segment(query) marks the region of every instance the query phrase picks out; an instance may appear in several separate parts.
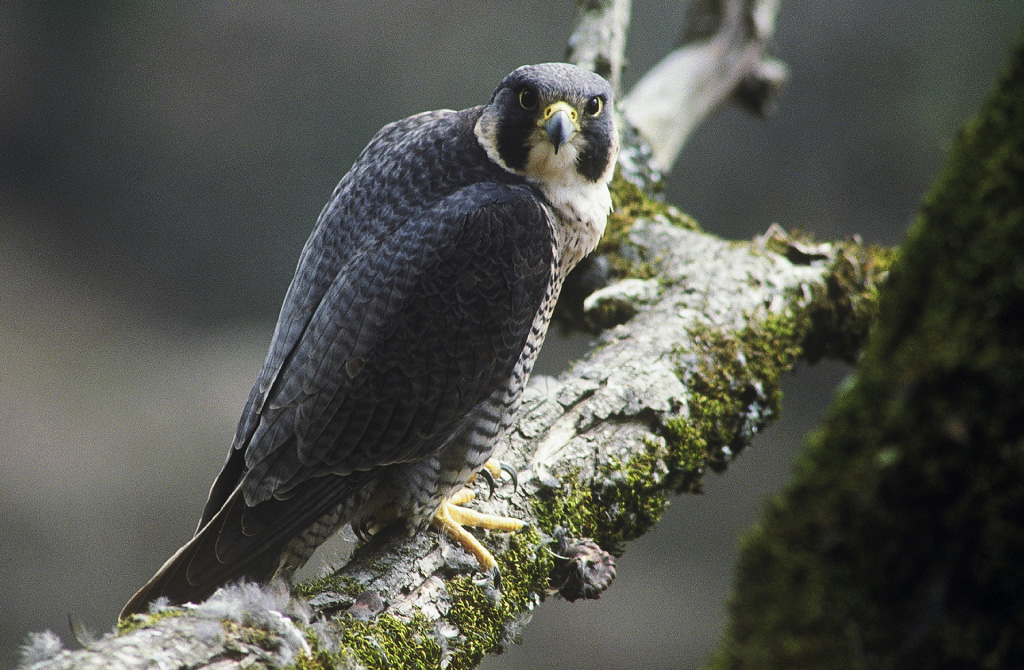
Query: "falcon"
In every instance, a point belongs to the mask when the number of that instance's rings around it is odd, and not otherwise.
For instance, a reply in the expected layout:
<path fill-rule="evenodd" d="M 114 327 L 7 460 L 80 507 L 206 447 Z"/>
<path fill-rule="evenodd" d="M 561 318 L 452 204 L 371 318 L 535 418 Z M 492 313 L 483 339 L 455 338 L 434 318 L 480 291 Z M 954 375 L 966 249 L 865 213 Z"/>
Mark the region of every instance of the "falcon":
<path fill-rule="evenodd" d="M 214 482 L 195 533 L 125 605 L 121 618 L 143 610 L 147 602 L 164 595 L 173 603 L 203 600 L 225 583 L 242 579 L 264 583 L 277 576 L 290 577 L 330 535 L 349 524 L 357 530 L 403 519 L 414 533 L 433 523 L 473 553 L 484 571 L 498 575 L 494 559 L 464 525 L 517 531 L 522 521 L 482 515 L 461 505 L 473 497 L 464 486 L 482 469 L 489 480 L 502 473 L 489 457 L 509 424 L 542 344 L 566 273 L 596 247 L 612 205 L 608 189 L 619 147 L 610 85 L 601 77 L 568 64 L 550 63 L 517 68 L 498 85 L 488 104 L 459 111 L 429 111 L 387 125 L 376 134 L 335 189 L 304 248 L 286 294 L 267 357 L 245 405 L 226 462 Z"/>

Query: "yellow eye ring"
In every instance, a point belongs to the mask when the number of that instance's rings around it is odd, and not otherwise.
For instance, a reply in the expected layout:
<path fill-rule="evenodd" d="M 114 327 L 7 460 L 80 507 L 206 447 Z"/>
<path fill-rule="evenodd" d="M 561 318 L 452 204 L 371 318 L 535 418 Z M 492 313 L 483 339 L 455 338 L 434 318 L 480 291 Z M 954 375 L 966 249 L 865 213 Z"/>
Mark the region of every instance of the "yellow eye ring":
<path fill-rule="evenodd" d="M 530 110 L 536 108 L 538 101 L 538 97 L 536 92 L 529 88 L 524 88 L 519 94 L 519 103 L 523 109 Z"/>
<path fill-rule="evenodd" d="M 600 114 L 603 108 L 603 99 L 599 96 L 594 96 L 588 100 L 585 106 L 585 112 L 591 116 L 596 116 Z"/>

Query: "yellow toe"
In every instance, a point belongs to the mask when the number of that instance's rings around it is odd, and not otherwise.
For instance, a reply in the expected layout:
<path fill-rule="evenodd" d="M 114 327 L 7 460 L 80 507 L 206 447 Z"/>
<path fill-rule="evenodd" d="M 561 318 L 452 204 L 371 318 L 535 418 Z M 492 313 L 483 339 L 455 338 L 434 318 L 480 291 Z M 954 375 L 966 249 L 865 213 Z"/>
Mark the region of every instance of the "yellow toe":
<path fill-rule="evenodd" d="M 526 525 L 524 521 L 509 517 L 485 514 L 459 506 L 473 499 L 474 493 L 468 489 L 462 489 L 453 495 L 450 500 L 443 503 L 436 512 L 433 522 L 476 558 L 483 571 L 493 571 L 497 566 L 495 559 L 476 537 L 467 531 L 463 526 L 468 526 L 510 532 L 518 531 Z"/>

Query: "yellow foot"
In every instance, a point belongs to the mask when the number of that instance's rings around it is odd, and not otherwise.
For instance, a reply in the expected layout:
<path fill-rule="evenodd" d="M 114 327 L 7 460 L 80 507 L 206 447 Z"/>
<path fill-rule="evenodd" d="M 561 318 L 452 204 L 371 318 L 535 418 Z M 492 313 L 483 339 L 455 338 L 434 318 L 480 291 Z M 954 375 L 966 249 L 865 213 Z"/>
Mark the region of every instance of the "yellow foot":
<path fill-rule="evenodd" d="M 523 520 L 481 513 L 461 506 L 476 497 L 472 491 L 465 488 L 455 493 L 448 501 L 441 504 L 434 516 L 433 523 L 449 535 L 475 557 L 484 572 L 497 575 L 497 563 L 489 551 L 477 539 L 463 527 L 468 526 L 510 532 L 518 531 L 527 525 Z"/>

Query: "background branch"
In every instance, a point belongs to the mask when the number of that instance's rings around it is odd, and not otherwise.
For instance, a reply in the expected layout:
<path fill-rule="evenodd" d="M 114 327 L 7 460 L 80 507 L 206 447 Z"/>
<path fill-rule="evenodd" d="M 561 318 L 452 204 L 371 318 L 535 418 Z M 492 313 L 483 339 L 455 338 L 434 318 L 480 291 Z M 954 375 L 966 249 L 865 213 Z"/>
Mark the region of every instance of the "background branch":
<path fill-rule="evenodd" d="M 566 61 L 595 72 L 606 78 L 612 86 L 615 96 L 619 97 L 621 76 L 625 61 L 625 47 L 631 11 L 631 0 L 576 0 L 576 26 L 568 42 Z"/>
<path fill-rule="evenodd" d="M 670 170 L 691 133 L 709 114 L 725 102 L 734 101 L 746 109 L 764 115 L 771 110 L 774 98 L 786 82 L 788 71 L 783 63 L 767 56 L 764 51 L 774 29 L 779 0 L 700 0 L 690 3 L 682 44 L 646 73 L 622 101 L 623 113 L 627 121 L 637 128 L 650 143 L 658 169 Z"/>

